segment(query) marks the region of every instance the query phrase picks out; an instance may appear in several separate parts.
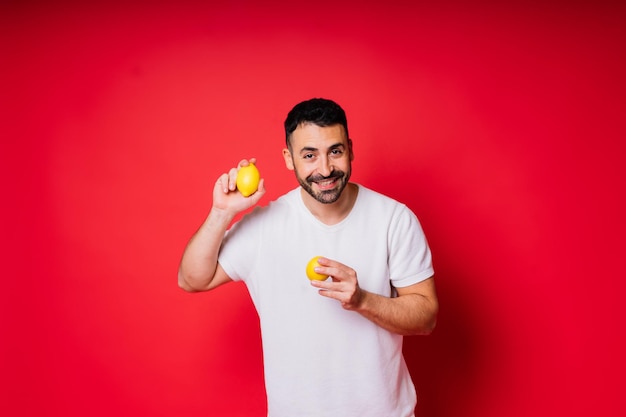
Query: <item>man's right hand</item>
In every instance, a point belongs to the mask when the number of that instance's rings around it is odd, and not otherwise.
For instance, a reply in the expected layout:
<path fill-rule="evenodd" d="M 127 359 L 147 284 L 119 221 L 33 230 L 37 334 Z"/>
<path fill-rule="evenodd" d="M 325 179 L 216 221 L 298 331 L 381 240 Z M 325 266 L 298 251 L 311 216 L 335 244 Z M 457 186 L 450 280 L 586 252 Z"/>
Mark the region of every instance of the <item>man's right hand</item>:
<path fill-rule="evenodd" d="M 213 209 L 222 211 L 232 216 L 257 204 L 266 191 L 264 187 L 264 179 L 260 180 L 257 191 L 248 197 L 244 197 L 237 189 L 236 184 L 237 174 L 240 168 L 248 165 L 252 163 L 256 164 L 256 159 L 252 158 L 249 160 L 241 160 L 236 168 L 231 168 L 228 173 L 225 173 L 220 176 L 215 184 L 213 192 Z"/>

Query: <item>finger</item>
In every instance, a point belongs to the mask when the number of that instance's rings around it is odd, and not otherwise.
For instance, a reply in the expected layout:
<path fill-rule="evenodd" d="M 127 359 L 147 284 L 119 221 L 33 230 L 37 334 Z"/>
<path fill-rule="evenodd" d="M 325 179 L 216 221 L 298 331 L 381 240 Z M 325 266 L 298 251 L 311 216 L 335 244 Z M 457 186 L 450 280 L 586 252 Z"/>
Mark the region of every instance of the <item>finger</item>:
<path fill-rule="evenodd" d="M 250 164 L 255 164 L 256 162 L 256 158 L 250 158 L 249 160 L 247 159 L 243 159 L 239 162 L 238 166 L 239 168 L 242 167 L 247 166 Z"/>
<path fill-rule="evenodd" d="M 352 287 L 348 286 L 344 283 L 330 280 L 326 281 L 319 281 L 313 280 L 310 285 L 316 288 L 326 296 L 337 299 L 343 299 L 347 297 L 351 293 L 355 290 Z"/>
<path fill-rule="evenodd" d="M 344 293 L 338 291 L 328 290 L 320 290 L 319 289 L 318 294 L 324 297 L 331 299 L 333 299 L 341 303 L 342 307 L 346 308 L 350 308 L 350 300 L 348 296 Z"/>
<path fill-rule="evenodd" d="M 341 268 L 333 266 L 318 266 L 314 268 L 314 271 L 320 274 L 325 275 L 331 277 L 335 281 L 344 281 L 349 278 L 348 274 Z"/>
<path fill-rule="evenodd" d="M 319 257 L 321 258 L 318 258 L 318 263 L 323 266 L 331 266 L 329 265 L 333 262 L 331 259 L 323 257 Z"/>
<path fill-rule="evenodd" d="M 253 203 L 254 204 L 255 204 L 262 198 L 266 191 L 264 187 L 264 181 L 265 180 L 261 179 L 258 186 L 257 191 L 256 191 L 249 197 Z"/>
<path fill-rule="evenodd" d="M 236 188 L 236 181 L 238 169 L 237 168 L 233 168 L 229 171 L 228 178 L 228 189 L 233 192 Z"/>
<path fill-rule="evenodd" d="M 350 288 L 345 287 L 340 284 L 321 285 L 312 283 L 312 285 L 318 289 L 318 294 L 322 296 L 336 300 L 340 302 L 344 308 L 353 309 L 355 305 L 359 303 L 360 296 L 357 294 L 359 293 L 358 289 Z"/>
<path fill-rule="evenodd" d="M 336 292 L 328 290 L 323 290 L 323 289 L 318 291 L 318 294 L 324 297 L 333 299 L 338 300 L 339 300 L 339 298 Z"/>
<path fill-rule="evenodd" d="M 312 286 L 322 290 L 329 290 L 332 288 L 333 282 L 331 281 L 311 280 L 310 283 Z"/>
<path fill-rule="evenodd" d="M 345 265 L 339 262 L 329 258 L 323 257 L 318 258 L 318 262 L 321 266 L 326 267 L 332 267 L 338 270 L 343 269 L 347 269 L 349 268 Z"/>
<path fill-rule="evenodd" d="M 216 182 L 216 187 L 220 188 L 222 192 L 227 193 L 228 193 L 229 182 L 228 178 L 228 174 L 222 174 L 218 179 Z"/>
<path fill-rule="evenodd" d="M 258 197 L 259 199 L 265 194 L 266 190 L 264 186 L 264 179 L 260 179 L 257 189 L 253 195 L 257 195 L 258 193 Z"/>

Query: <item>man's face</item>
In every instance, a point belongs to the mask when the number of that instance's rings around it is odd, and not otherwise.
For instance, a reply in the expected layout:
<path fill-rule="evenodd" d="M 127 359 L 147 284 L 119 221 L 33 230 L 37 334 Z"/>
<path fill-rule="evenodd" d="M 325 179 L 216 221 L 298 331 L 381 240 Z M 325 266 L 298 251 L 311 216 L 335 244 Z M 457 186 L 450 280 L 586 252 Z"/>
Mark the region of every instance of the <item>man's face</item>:
<path fill-rule="evenodd" d="M 303 189 L 317 201 L 326 204 L 333 203 L 339 199 L 350 178 L 351 172 L 351 162 L 353 158 L 351 142 L 348 138 L 342 125 L 336 125 L 321 127 L 311 123 L 307 123 L 297 127 L 291 137 L 291 150 L 284 148 L 283 153 L 287 168 L 294 171 L 299 182 Z"/>

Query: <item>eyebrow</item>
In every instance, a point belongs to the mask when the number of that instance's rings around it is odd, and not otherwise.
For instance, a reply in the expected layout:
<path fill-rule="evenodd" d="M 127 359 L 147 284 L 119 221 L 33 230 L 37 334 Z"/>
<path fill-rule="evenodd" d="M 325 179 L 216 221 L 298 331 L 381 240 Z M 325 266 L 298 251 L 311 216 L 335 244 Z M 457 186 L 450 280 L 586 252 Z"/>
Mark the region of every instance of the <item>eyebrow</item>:
<path fill-rule="evenodd" d="M 305 147 L 301 149 L 299 153 L 310 152 L 315 151 L 319 151 L 319 149 L 314 147 Z M 344 148 L 346 144 L 342 143 L 338 143 L 331 145 L 329 148 L 329 150 L 331 150 L 339 148 Z"/>

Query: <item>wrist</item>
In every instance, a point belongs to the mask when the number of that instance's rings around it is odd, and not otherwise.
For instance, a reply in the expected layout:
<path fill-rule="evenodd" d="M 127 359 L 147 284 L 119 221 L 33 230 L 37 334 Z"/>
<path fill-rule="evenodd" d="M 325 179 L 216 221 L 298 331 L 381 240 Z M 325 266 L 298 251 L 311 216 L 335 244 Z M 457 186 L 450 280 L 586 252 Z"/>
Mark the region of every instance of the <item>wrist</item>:
<path fill-rule="evenodd" d="M 226 227 L 231 223 L 234 218 L 236 214 L 228 210 L 212 207 L 207 218 L 206 223 L 210 223 L 216 225 L 223 225 Z"/>
<path fill-rule="evenodd" d="M 370 308 L 370 304 L 372 300 L 372 296 L 373 294 L 369 292 L 359 288 L 357 300 L 354 304 L 354 310 L 360 313 L 366 313 Z"/>

